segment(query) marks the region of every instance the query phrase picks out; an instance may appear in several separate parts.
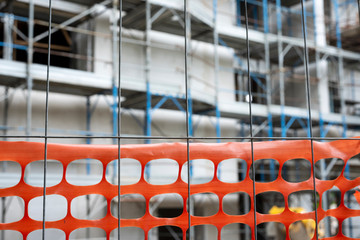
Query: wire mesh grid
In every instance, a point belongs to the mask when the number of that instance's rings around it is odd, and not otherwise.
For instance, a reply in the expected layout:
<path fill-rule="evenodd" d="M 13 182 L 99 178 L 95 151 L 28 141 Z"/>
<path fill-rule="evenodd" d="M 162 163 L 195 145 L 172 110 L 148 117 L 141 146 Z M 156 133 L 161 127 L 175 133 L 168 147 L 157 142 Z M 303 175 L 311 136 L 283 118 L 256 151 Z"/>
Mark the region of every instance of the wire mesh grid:
<path fill-rule="evenodd" d="M 46 239 L 45 233 L 46 223 L 45 219 L 47 179 L 48 143 L 48 139 L 111 139 L 116 140 L 118 151 L 118 160 L 120 163 L 121 147 L 121 141 L 129 139 L 156 140 L 186 140 L 187 162 L 190 162 L 190 143 L 197 140 L 250 140 L 252 165 L 254 165 L 254 142 L 260 140 L 310 140 L 311 148 L 312 175 L 315 176 L 314 147 L 313 141 L 320 140 L 326 140 L 330 141 L 337 140 L 359 140 L 358 138 L 342 137 L 313 137 L 310 86 L 309 59 L 307 41 L 307 31 L 305 19 L 305 15 L 304 0 L 300 0 L 301 6 L 301 24 L 303 36 L 305 73 L 306 96 L 306 100 L 308 115 L 308 122 L 311 134 L 307 137 L 259 137 L 253 136 L 253 125 L 252 100 L 249 101 L 249 113 L 250 137 L 197 137 L 191 136 L 189 126 L 189 75 L 188 71 L 189 65 L 189 45 L 191 28 L 189 24 L 191 20 L 188 8 L 190 0 L 184 0 L 183 8 L 184 14 L 184 42 L 185 46 L 184 53 L 185 76 L 186 126 L 186 137 L 147 136 L 125 136 L 121 134 L 121 111 L 122 67 L 122 31 L 123 7 L 122 0 L 119 1 L 118 10 L 120 14 L 119 19 L 119 31 L 118 35 L 119 41 L 119 74 L 117 92 L 118 99 L 117 102 L 117 136 L 52 136 L 48 134 L 49 114 L 50 62 L 52 27 L 52 0 L 49 0 L 49 17 L 48 40 L 46 90 L 44 135 L 5 135 L 1 137 L 17 139 L 15 138 L 38 139 L 43 139 L 45 144 L 44 154 L 43 181 L 42 229 L 42 240 Z M 252 99 L 252 81 L 250 75 L 251 71 L 250 66 L 250 58 L 251 54 L 250 49 L 249 33 L 248 2 L 244 0 L 245 8 L 246 44 L 247 76 L 249 88 L 248 94 L 250 99 Z M 315 233 L 316 239 L 319 239 L 318 227 L 317 202 L 315 178 L 313 176 L 313 197 L 315 209 L 315 224 L 316 222 Z M 187 177 L 188 197 L 190 200 L 191 190 L 190 164 L 187 164 Z M 190 236 L 192 231 L 191 224 L 191 214 L 188 213 L 188 226 Z M 120 167 L 118 163 L 117 172 L 118 182 L 120 183 L 121 174 Z M 253 239 L 258 239 L 257 228 L 255 227 L 253 234 Z M 252 182 L 253 194 L 256 195 L 255 182 L 255 177 Z M 118 216 L 121 215 L 121 203 L 118 201 Z M 256 210 L 254 211 L 254 227 L 257 226 Z M 118 199 L 121 197 L 121 187 L 118 183 Z M 252 205 L 256 208 L 256 199 L 254 196 Z M 122 226 L 118 217 L 118 230 Z M 191 208 L 192 201 L 188 201 L 188 208 Z M 252 168 L 252 175 L 255 176 L 255 168 Z M 120 239 L 120 231 L 117 231 L 117 238 Z M 360 2 L 358 0 L 359 10 L 360 13 Z"/>

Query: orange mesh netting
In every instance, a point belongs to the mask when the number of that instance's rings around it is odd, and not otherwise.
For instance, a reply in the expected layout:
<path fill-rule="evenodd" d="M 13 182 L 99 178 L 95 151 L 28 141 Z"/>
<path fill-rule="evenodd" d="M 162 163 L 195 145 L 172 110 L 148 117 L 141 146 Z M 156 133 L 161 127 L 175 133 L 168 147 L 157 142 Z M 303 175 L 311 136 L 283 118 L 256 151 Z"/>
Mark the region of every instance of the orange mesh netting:
<path fill-rule="evenodd" d="M 111 200 L 118 195 L 117 186 L 109 183 L 105 177 L 107 164 L 117 159 L 117 146 L 99 145 L 70 145 L 48 144 L 48 159 L 54 159 L 60 161 L 64 166 L 63 177 L 60 183 L 47 189 L 47 195 L 57 194 L 65 197 L 68 203 L 67 214 L 65 218 L 58 221 L 46 222 L 46 228 L 60 229 L 65 232 L 67 240 L 72 231 L 79 228 L 97 227 L 106 231 L 108 239 L 111 231 L 117 228 L 118 220 L 111 214 L 110 205 Z M 168 185 L 152 185 L 144 180 L 144 166 L 150 161 L 156 159 L 174 159 L 181 167 L 187 160 L 187 153 L 186 144 L 180 143 L 165 143 L 163 144 L 141 145 L 122 145 L 121 150 L 121 158 L 130 158 L 138 160 L 141 164 L 142 168 L 140 181 L 132 185 L 121 186 L 121 194 L 140 194 L 145 197 L 147 209 L 145 215 L 138 219 L 121 219 L 121 227 L 138 227 L 144 230 L 146 240 L 148 231 L 154 227 L 167 225 L 176 226 L 182 229 L 184 240 L 188 226 L 188 215 L 185 207 L 183 212 L 179 217 L 171 218 L 158 218 L 151 215 L 149 209 L 149 201 L 153 196 L 166 193 L 176 193 L 182 196 L 184 206 L 186 206 L 188 185 L 180 178 L 180 171 L 176 182 Z M 218 240 L 222 228 L 226 225 L 233 223 L 245 223 L 254 231 L 254 208 L 251 203 L 251 209 L 247 214 L 236 216 L 226 214 L 223 210 L 222 205 L 223 197 L 227 194 L 240 191 L 248 193 L 253 203 L 253 190 L 252 181 L 248 173 L 251 165 L 251 152 L 250 143 L 237 143 L 203 144 L 197 143 L 190 145 L 190 159 L 207 159 L 213 162 L 216 174 L 220 162 L 227 159 L 237 158 L 245 160 L 247 164 L 247 174 L 243 181 L 236 183 L 229 183 L 221 182 L 214 173 L 214 179 L 208 183 L 191 185 L 191 194 L 209 192 L 217 195 L 220 201 L 218 214 L 207 217 L 191 217 L 191 226 L 207 224 L 213 224 L 218 230 Z M 42 222 L 31 219 L 28 213 L 28 205 L 30 200 L 43 194 L 42 188 L 31 186 L 25 183 L 24 178 L 25 167 L 32 162 L 44 159 L 44 144 L 40 143 L 18 142 L 0 142 L 0 161 L 14 161 L 20 164 L 22 177 L 18 184 L 9 188 L 0 189 L 0 197 L 17 196 L 22 198 L 25 203 L 25 215 L 19 222 L 0 224 L 0 230 L 15 230 L 21 232 L 25 238 L 30 232 L 42 228 Z M 271 191 L 280 192 L 285 198 L 285 210 L 279 214 L 264 214 L 256 213 L 257 224 L 268 222 L 281 222 L 286 228 L 286 238 L 290 240 L 288 232 L 290 224 L 303 219 L 315 219 L 315 211 L 308 213 L 295 213 L 289 210 L 288 196 L 294 192 L 304 190 L 313 190 L 313 174 L 308 180 L 298 183 L 286 182 L 279 173 L 276 180 L 268 183 L 256 182 L 256 194 Z M 345 207 L 343 199 L 337 208 L 324 211 L 321 205 L 323 193 L 335 186 L 341 190 L 341 200 L 347 191 L 360 185 L 360 178 L 351 181 L 344 177 L 344 167 L 339 177 L 334 180 L 325 181 L 316 179 L 316 189 L 320 197 L 320 203 L 318 209 L 318 221 L 328 216 L 336 217 L 339 222 L 339 230 L 337 236 L 327 239 L 352 239 L 343 235 L 342 222 L 347 218 L 360 216 L 360 210 L 355 210 Z M 310 141 L 279 141 L 254 143 L 254 159 L 276 159 L 279 163 L 279 172 L 287 160 L 301 158 L 311 161 Z M 103 165 L 103 176 L 100 183 L 90 186 L 75 186 L 68 183 L 65 178 L 67 165 L 74 160 L 87 158 L 98 159 Z M 71 202 L 76 197 L 90 194 L 96 194 L 103 195 L 107 200 L 107 213 L 104 218 L 97 220 L 81 220 L 73 217 L 70 210 Z M 325 158 L 341 158 L 346 164 L 350 158 L 360 153 L 360 140 L 330 142 L 314 142 L 314 156 L 315 162 Z"/>

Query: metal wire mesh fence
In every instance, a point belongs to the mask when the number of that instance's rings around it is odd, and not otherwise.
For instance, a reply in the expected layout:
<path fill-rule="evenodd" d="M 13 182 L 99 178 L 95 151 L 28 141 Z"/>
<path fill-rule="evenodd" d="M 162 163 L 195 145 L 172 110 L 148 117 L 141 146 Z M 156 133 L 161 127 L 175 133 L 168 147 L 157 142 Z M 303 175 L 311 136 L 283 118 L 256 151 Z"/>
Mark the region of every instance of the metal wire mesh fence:
<path fill-rule="evenodd" d="M 337 187 L 340 191 L 342 200 L 346 193 L 359 185 L 359 179 L 347 179 L 344 166 L 335 180 L 324 181 L 316 178 L 316 164 L 328 158 L 342 159 L 345 165 L 349 166 L 349 159 L 359 153 L 358 138 L 345 138 L 313 137 L 309 60 L 306 20 L 304 0 L 301 0 L 301 23 L 303 38 L 304 60 L 308 130 L 308 137 L 256 137 L 253 133 L 253 98 L 250 62 L 251 58 L 249 32 L 248 1 L 244 1 L 245 10 L 246 50 L 249 109 L 248 121 L 250 129 L 250 137 L 193 137 L 190 128 L 190 115 L 191 109 L 189 75 L 190 64 L 189 60 L 191 35 L 191 15 L 188 9 L 189 0 L 184 0 L 183 6 L 184 18 L 184 72 L 186 128 L 185 137 L 145 136 L 125 136 L 121 134 L 122 84 L 123 5 L 121 0 L 114 6 L 119 13 L 118 39 L 119 63 L 118 83 L 114 84 L 117 98 L 117 124 L 115 136 L 52 136 L 48 134 L 49 117 L 50 65 L 52 26 L 52 1 L 49 0 L 49 16 L 47 65 L 44 134 L 35 136 L 5 135 L 9 139 L 25 138 L 30 139 L 43 139 L 45 144 L 25 143 L 1 143 L 0 161 L 14 161 L 20 164 L 21 178 L 18 183 L 0 190 L 1 197 L 21 197 L 24 205 L 24 216 L 19 222 L 0 224 L 1 230 L 18 230 L 26 237 L 35 230 L 41 230 L 41 238 L 46 239 L 47 229 L 62 229 L 67 240 L 74 231 L 81 228 L 100 228 L 104 230 L 108 239 L 119 239 L 124 238 L 117 229 L 132 227 L 140 227 L 144 232 L 144 239 L 152 238 L 149 232 L 154 228 L 165 226 L 179 227 L 167 229 L 175 239 L 185 239 L 194 237 L 195 226 L 213 224 L 217 230 L 216 238 L 222 239 L 222 229 L 229 224 L 245 224 L 250 227 L 250 239 L 261 239 L 262 224 L 273 222 L 283 223 L 286 239 L 291 238 L 291 225 L 301 222 L 310 221 L 309 225 L 313 232 L 310 238 L 315 239 L 326 236 L 319 230 L 320 221 L 328 217 L 335 217 L 340 223 L 337 234 L 332 234 L 333 238 L 350 239 L 342 230 L 345 222 L 351 218 L 359 216 L 359 210 L 348 209 L 343 201 L 336 209 L 330 210 L 322 204 L 325 192 Z M 168 193 L 181 195 L 182 211 L 174 218 L 154 217 L 149 208 L 145 207 L 144 216 L 133 219 L 121 219 L 124 201 L 119 200 L 130 194 L 141 194 L 145 199 L 146 207 L 154 196 Z M 72 200 L 78 197 L 92 194 L 99 194 L 105 197 L 106 213 L 100 220 L 78 219 L 73 217 L 71 211 Z M 83 158 L 85 163 L 90 159 L 98 159 L 102 170 L 98 181 L 92 186 L 73 186 L 67 172 L 70 162 Z M 175 179 L 171 184 L 160 186 L 146 181 L 146 165 L 151 161 L 162 158 L 173 159 L 177 163 L 178 169 L 175 174 Z M 243 181 L 235 184 L 222 182 L 218 174 L 220 162 L 227 159 L 243 159 L 246 164 L 243 175 Z M 306 159 L 308 166 L 309 176 L 306 180 L 293 183 L 285 180 L 286 176 L 279 176 L 289 159 Z M 195 194 L 215 194 L 219 202 L 219 208 L 214 215 L 203 217 L 188 213 L 197 205 Z M 226 195 L 238 192 L 246 193 L 250 200 L 250 206 L 246 213 L 235 216 L 226 213 L 224 202 Z M 269 215 L 258 210 L 257 202 L 258 196 L 268 192 L 280 192 L 284 201 L 284 206 L 280 206 L 280 213 Z M 112 139 L 118 147 L 80 146 L 65 146 L 48 144 L 48 139 Z M 140 180 L 128 186 L 121 185 L 123 172 L 121 163 L 125 158 L 137 159 L 140 163 Z M 213 177 L 207 182 L 193 183 L 193 162 L 198 159 L 209 159 L 213 167 Z M 308 191 L 314 209 L 307 213 L 297 213 L 289 203 L 289 196 L 298 191 Z M 41 184 L 35 187 L 28 183 L 25 177 L 26 165 L 39 160 L 43 160 L 41 167 L 43 171 Z M 66 213 L 62 218 L 50 221 L 47 216 L 51 214 L 51 197 L 55 194 L 65 197 Z M 260 183 L 256 180 L 260 170 L 256 166 L 262 159 L 272 159 L 277 161 L 278 169 L 271 169 L 269 182 Z M 122 145 L 123 141 L 134 139 L 155 140 L 183 140 L 186 144 L 130 146 Z M 63 170 L 61 178 L 57 184 L 48 186 L 54 182 L 48 180 L 48 165 L 53 160 L 59 160 Z M 41 216 L 34 217 L 27 211 L 34 197 L 42 201 Z M 205 141 L 215 140 L 219 141 L 250 140 L 249 144 L 193 144 L 197 140 Z M 110 182 L 106 176 L 111 161 L 115 161 L 112 168 L 113 178 Z M 341 140 L 329 143 L 320 143 L 315 140 Z M 88 238 L 96 233 L 86 232 Z M 271 141 L 266 143 L 256 143 L 261 140 Z M 277 165 L 270 161 L 272 167 Z M 276 142 L 271 140 L 287 140 Z M 217 34 L 215 25 L 214 35 Z M 173 234 L 177 231 L 181 234 Z"/>

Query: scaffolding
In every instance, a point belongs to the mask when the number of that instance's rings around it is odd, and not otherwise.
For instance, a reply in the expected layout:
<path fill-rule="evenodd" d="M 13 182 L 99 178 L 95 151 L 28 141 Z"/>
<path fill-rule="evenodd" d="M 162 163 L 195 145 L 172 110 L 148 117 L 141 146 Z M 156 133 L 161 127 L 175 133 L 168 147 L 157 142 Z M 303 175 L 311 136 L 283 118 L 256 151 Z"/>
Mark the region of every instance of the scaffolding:
<path fill-rule="evenodd" d="M 286 95 L 286 83 L 299 81 L 303 76 L 293 72 L 294 67 L 301 66 L 302 55 L 304 50 L 301 42 L 291 31 L 291 15 L 301 14 L 290 2 L 282 3 L 278 1 L 272 3 L 265 1 L 249 1 L 252 14 L 250 40 L 250 45 L 253 50 L 252 58 L 265 64 L 263 71 L 250 73 L 251 79 L 259 92 L 254 94 L 260 104 L 254 111 L 259 129 L 266 129 L 269 137 L 274 136 L 274 129 L 280 129 L 280 136 L 294 135 L 299 127 L 309 134 L 306 111 L 298 107 L 294 109 L 288 107 L 299 100 Z M 70 134 L 95 136 L 90 130 L 92 104 L 91 95 L 111 95 L 112 99 L 109 105 L 113 113 L 113 132 L 104 135 L 114 135 L 117 131 L 117 119 L 116 115 L 117 95 L 116 80 L 118 76 L 116 47 L 117 37 L 115 29 L 118 24 L 116 9 L 116 3 L 109 1 L 97 2 L 84 11 L 73 15 L 68 19 L 53 25 L 54 33 L 61 31 L 66 35 L 77 33 L 87 39 L 86 55 L 68 52 L 64 52 L 65 47 L 52 45 L 52 55 L 85 62 L 87 73 L 76 71 L 77 76 L 88 74 L 84 79 L 94 80 L 92 85 L 79 84 L 63 80 L 68 72 L 60 68 L 58 86 L 51 87 L 51 91 L 82 95 L 87 98 L 86 131 L 75 131 Z M 191 24 L 189 36 L 194 40 L 189 42 L 190 56 L 196 58 L 191 46 L 193 41 L 202 41 L 213 43 L 214 51 L 212 67 L 214 71 L 214 81 L 206 83 L 214 90 L 213 99 L 200 98 L 189 89 L 190 135 L 194 135 L 197 124 L 193 122 L 193 114 L 211 116 L 215 118 L 214 126 L 217 138 L 221 136 L 220 121 L 221 117 L 237 119 L 242 122 L 246 113 L 242 104 L 246 105 L 246 85 L 242 83 L 242 89 L 222 89 L 219 78 L 219 71 L 232 71 L 243 77 L 246 72 L 246 65 L 242 60 L 242 53 L 244 37 L 241 33 L 243 17 L 241 8 L 243 1 L 237 1 L 236 26 L 227 29 L 223 26 L 219 31 L 217 22 L 218 10 L 216 0 L 211 7 L 207 2 L 204 7 L 212 8 L 212 16 L 206 11 L 200 9 L 202 1 L 195 1 L 190 9 Z M 144 47 L 145 59 L 143 66 L 145 85 L 139 92 L 124 88 L 123 112 L 130 112 L 134 109 L 145 109 L 145 119 L 143 125 L 140 119 L 136 120 L 143 129 L 143 136 L 152 136 L 152 114 L 158 109 L 171 109 L 185 112 L 185 96 L 182 92 L 167 93 L 151 86 L 151 48 L 159 47 L 151 39 L 152 30 L 180 35 L 185 22 L 182 15 L 180 2 L 161 4 L 156 1 L 139 2 L 125 1 L 125 11 L 131 12 L 123 18 L 124 28 L 143 30 L 144 40 L 131 39 L 131 34 L 123 37 L 125 42 L 132 42 Z M 32 104 L 31 89 L 42 89 L 43 77 L 38 77 L 34 83 L 34 75 L 38 74 L 33 63 L 33 52 L 44 53 L 44 44 L 39 42 L 48 35 L 46 31 L 34 37 L 34 25 L 46 26 L 46 22 L 34 19 L 34 3 L 29 0 L 27 17 L 1 12 L 4 28 L 4 37 L 1 43 L 4 61 L 1 75 L 8 79 L 2 82 L 6 89 L 2 98 L 4 103 L 2 128 L 4 133 L 14 128 L 7 125 L 9 90 L 15 88 L 27 90 L 26 126 L 16 128 L 19 130 L 24 129 L 26 135 L 31 135 L 32 127 Z M 332 109 L 333 113 L 323 113 L 321 105 L 314 113 L 313 123 L 321 128 L 319 136 L 325 137 L 332 125 L 342 127 L 342 136 L 346 136 L 347 128 L 357 129 L 358 116 L 347 116 L 346 110 L 351 104 L 356 105 L 357 101 L 347 101 L 344 95 L 344 88 L 349 87 L 341 76 L 344 76 L 344 63 L 348 65 L 359 59 L 359 53 L 341 48 L 343 41 L 350 42 L 349 38 L 341 39 L 341 21 L 339 11 L 356 1 L 347 1 L 341 4 L 334 0 L 331 5 L 335 14 L 336 44 L 332 46 L 323 43 L 324 32 L 317 33 L 318 23 L 316 4 L 320 4 L 319 9 L 325 5 L 320 1 L 310 1 L 306 3 L 308 9 L 312 7 L 312 12 L 306 12 L 307 29 L 314 36 L 309 36 L 309 50 L 311 63 L 314 63 L 316 72 L 311 78 L 312 84 L 317 84 L 325 77 L 321 71 L 320 63 L 328 60 L 337 65 L 336 93 L 332 104 L 339 105 L 338 110 Z M 93 58 L 91 40 L 95 36 L 110 38 L 113 46 L 111 84 L 107 78 L 105 83 L 95 83 L 96 76 L 92 74 L 94 62 L 102 60 Z M 113 5 L 112 18 L 112 31 L 108 34 L 94 32 L 93 19 Z M 235 69 L 225 69 L 219 64 L 218 47 L 224 47 L 234 51 Z M 235 107 L 241 111 L 230 111 L 219 96 L 224 90 L 242 99 Z M 25 51 L 27 59 L 24 65 L 14 61 L 14 51 Z M 25 34 L 15 25 L 13 21 L 28 24 L 27 34 Z M 13 69 L 25 67 L 25 72 L 15 77 Z M 317 101 L 323 101 L 322 90 L 318 87 Z M 270 26 L 269 13 L 275 14 L 276 21 Z M 85 22 L 89 29 L 79 28 L 75 26 Z M 171 27 L 165 26 L 171 17 L 177 20 L 171 22 Z M 283 22 L 283 15 L 287 16 L 286 29 Z M 189 70 L 190 79 L 197 80 Z M 15 86 L 10 78 L 17 79 Z M 155 21 L 157 27 L 151 29 Z M 262 106 L 266 106 L 266 114 L 263 110 Z M 260 49 L 264 50 L 263 54 L 259 54 Z M 354 85 L 354 75 L 352 81 Z"/>
<path fill-rule="evenodd" d="M 160 109 L 170 110 L 188 113 L 189 133 L 191 137 L 202 136 L 196 134 L 203 115 L 209 118 L 214 130 L 214 139 L 220 143 L 222 137 L 227 137 L 222 134 L 221 123 L 224 118 L 239 122 L 239 126 L 234 127 L 237 136 L 246 137 L 250 134 L 247 103 L 253 101 L 254 128 L 252 137 L 261 136 L 273 137 L 304 136 L 310 137 L 310 123 L 318 130 L 317 137 L 324 138 L 339 130 L 339 136 L 347 138 L 352 131 L 358 131 L 360 120 L 356 108 L 360 101 L 356 99 L 356 84 L 354 72 L 358 72 L 359 50 L 354 47 L 358 41 L 359 26 L 358 21 L 348 21 L 344 26 L 342 11 L 350 6 L 356 6 L 357 2 L 334 0 L 328 2 L 320 0 L 305 1 L 305 26 L 308 40 L 308 49 L 304 49 L 303 43 L 294 26 L 293 18 L 300 18 L 299 1 L 288 1 L 248 0 L 250 19 L 249 40 L 252 61 L 264 65 L 249 73 L 244 58 L 246 45 L 244 23 L 244 0 L 232 1 L 235 7 L 234 24 L 229 26 L 219 25 L 219 18 L 230 14 L 219 9 L 218 0 L 208 1 L 191 1 L 187 20 L 183 11 L 182 1 L 140 0 L 123 0 L 124 16 L 122 20 L 123 25 L 119 26 L 118 0 L 94 1 L 65 1 L 72 6 L 77 6 L 79 11 L 60 9 L 54 12 L 56 23 L 52 23 L 52 34 L 61 33 L 69 44 L 72 40 L 68 33 L 78 34 L 86 44 L 83 53 L 72 52 L 72 48 L 55 43 L 51 45 L 51 54 L 61 59 L 81 61 L 76 67 L 51 66 L 50 91 L 85 97 L 85 130 L 69 130 L 50 128 L 50 133 L 72 136 L 87 136 L 86 143 L 90 144 L 93 136 L 118 136 L 118 99 L 121 99 L 121 114 L 128 114 L 139 127 L 142 134 L 129 134 L 124 136 L 143 137 L 145 143 L 151 143 L 151 137 L 155 137 L 154 131 L 163 132 L 153 120 L 153 115 Z M 0 84 L 4 86 L 4 92 L 0 99 L 3 103 L 3 123 L 0 127 L 4 141 L 9 131 L 25 133 L 18 136 L 28 138 L 41 129 L 33 127 L 33 90 L 44 90 L 45 76 L 45 65 L 34 62 L 34 53 L 45 55 L 47 44 L 41 41 L 50 35 L 48 31 L 34 33 L 35 25 L 38 31 L 50 26 L 41 15 L 43 6 L 30 0 L 23 3 L 16 1 L 0 1 L 0 8 L 8 10 L 0 13 L 3 31 L 0 47 L 3 57 L 0 61 Z M 175 52 L 183 50 L 184 46 L 166 45 L 152 40 L 153 31 L 182 37 L 186 26 L 188 43 L 189 59 L 203 61 L 213 72 L 213 79 L 198 79 L 190 65 L 188 69 L 189 80 L 188 97 L 175 82 L 173 86 L 164 86 L 160 83 L 154 83 L 151 76 L 154 71 L 163 71 L 152 64 L 152 49 L 170 49 Z M 316 109 L 312 109 L 312 124 L 304 106 L 298 106 L 299 98 L 289 96 L 287 84 L 295 84 L 304 79 L 304 52 L 309 50 L 309 60 L 312 67 L 311 84 L 319 86 L 313 96 L 318 100 Z M 123 41 L 138 46 L 144 53 L 143 63 L 125 65 L 143 74 L 143 81 L 137 82 L 136 77 L 119 76 L 118 31 L 120 27 L 124 28 Z M 26 126 L 9 126 L 9 112 L 12 96 L 18 90 L 26 92 Z M 102 98 L 111 110 L 111 132 L 97 132 L 91 130 L 92 116 Z M 108 39 L 112 46 L 111 61 L 96 58 L 94 54 L 94 38 Z M 106 12 L 110 12 L 110 32 L 95 32 L 95 19 Z M 199 42 L 212 44 L 213 52 L 211 61 L 197 56 L 195 46 Z M 234 89 L 223 88 L 220 72 L 230 72 L 236 77 Z M 112 65 L 110 76 L 99 76 L 94 70 L 96 61 Z M 222 67 L 219 50 L 233 55 L 233 68 Z M 253 84 L 254 98 L 249 100 L 247 80 L 248 73 Z M 192 87 L 199 82 L 211 90 L 211 94 L 205 94 L 200 90 Z M 323 173 L 330 172 L 332 164 L 324 161 L 320 167 Z M 226 102 L 221 99 L 222 94 L 232 94 L 237 101 Z M 29 11 L 27 15 L 12 8 L 13 4 Z M 185 70 L 180 67 L 170 75 L 183 74 Z M 345 68 L 350 69 L 352 74 L 345 80 Z M 331 76 L 329 64 L 335 68 L 335 78 Z M 120 97 L 118 84 L 119 77 L 123 82 Z M 19 61 L 18 51 L 27 57 Z M 347 94 L 352 87 L 352 100 Z M 326 22 L 331 22 L 329 29 L 325 27 Z M 331 12 L 329 18 L 323 10 Z M 268 168 L 275 169 L 271 161 Z M 350 172 L 348 164 L 345 172 Z M 348 113 L 354 107 L 354 113 Z M 331 79 L 334 86 L 329 86 Z"/>

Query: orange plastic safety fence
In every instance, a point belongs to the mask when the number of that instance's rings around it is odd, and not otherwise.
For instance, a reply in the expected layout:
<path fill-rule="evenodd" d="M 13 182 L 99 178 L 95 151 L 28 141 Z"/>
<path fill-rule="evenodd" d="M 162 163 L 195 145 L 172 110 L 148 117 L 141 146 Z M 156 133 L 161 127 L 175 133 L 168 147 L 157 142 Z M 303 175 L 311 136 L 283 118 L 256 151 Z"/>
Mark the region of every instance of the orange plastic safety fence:
<path fill-rule="evenodd" d="M 117 146 L 99 145 L 70 145 L 48 144 L 48 159 L 54 159 L 60 161 L 66 169 L 73 160 L 90 158 L 99 160 L 103 165 L 103 175 L 100 183 L 90 186 L 74 186 L 66 181 L 66 171 L 63 171 L 63 177 L 60 183 L 47 189 L 47 195 L 57 194 L 65 197 L 69 206 L 74 198 L 85 195 L 94 194 L 103 195 L 107 200 L 107 213 L 104 218 L 97 220 L 80 220 L 71 215 L 70 206 L 67 210 L 67 215 L 59 221 L 46 222 L 46 228 L 60 229 L 65 232 L 67 240 L 71 232 L 79 228 L 85 228 L 94 227 L 104 229 L 109 239 L 110 232 L 117 228 L 118 220 L 111 214 L 110 205 L 111 200 L 118 195 L 117 186 L 109 183 L 106 179 L 106 165 L 117 158 Z M 156 195 L 168 193 L 177 193 L 183 197 L 183 206 L 186 206 L 188 185 L 181 178 L 179 170 L 177 181 L 172 184 L 166 185 L 152 185 L 145 181 L 144 176 L 145 165 L 150 161 L 156 159 L 173 159 L 181 166 L 187 162 L 187 151 L 186 144 L 180 143 L 163 143 L 165 144 L 141 145 L 121 145 L 121 158 L 130 158 L 138 160 L 141 164 L 142 174 L 140 181 L 132 185 L 121 186 L 121 194 L 140 194 L 145 197 L 147 209 L 145 215 L 138 219 L 121 219 L 121 227 L 138 227 L 144 230 L 146 239 L 150 229 L 159 226 L 169 225 L 181 228 L 185 239 L 188 226 L 188 214 L 186 208 L 179 217 L 171 218 L 158 218 L 151 215 L 149 209 L 149 200 Z M 254 208 L 251 203 L 251 209 L 247 214 L 236 216 L 226 214 L 222 207 L 223 198 L 227 194 L 240 191 L 248 194 L 253 202 L 253 187 L 249 172 L 251 164 L 251 151 L 249 143 L 237 143 L 203 144 L 190 144 L 190 160 L 207 159 L 213 162 L 216 174 L 220 162 L 227 159 L 237 158 L 245 160 L 247 164 L 247 175 L 243 181 L 236 183 L 226 183 L 219 180 L 215 173 L 213 179 L 208 183 L 191 185 L 191 194 L 209 192 L 217 195 L 220 201 L 218 213 L 212 216 L 204 217 L 191 216 L 191 225 L 213 224 L 218 230 L 218 240 L 222 227 L 232 223 L 242 223 L 248 225 L 254 231 Z M 24 180 L 25 167 L 32 162 L 44 159 L 44 144 L 40 143 L 20 142 L 0 142 L 0 161 L 14 161 L 20 164 L 22 177 L 18 184 L 9 188 L 0 189 L 0 197 L 17 196 L 22 198 L 25 203 L 25 215 L 21 220 L 13 223 L 0 223 L 0 230 L 15 230 L 21 232 L 25 239 L 30 232 L 42 228 L 42 222 L 31 219 L 28 213 L 28 205 L 30 200 L 43 195 L 42 188 L 28 185 Z M 256 213 L 257 224 L 268 222 L 281 222 L 286 228 L 286 238 L 290 239 L 288 232 L 291 224 L 297 221 L 307 219 L 315 219 L 315 212 L 305 213 L 295 213 L 289 210 L 288 196 L 294 192 L 304 190 L 313 190 L 313 173 L 308 180 L 298 183 L 286 182 L 280 174 L 274 182 L 256 182 L 256 194 L 271 191 L 280 192 L 285 198 L 285 210 L 279 214 L 264 214 Z M 360 185 L 360 178 L 349 180 L 345 178 L 343 169 L 341 175 L 334 180 L 325 181 L 316 179 L 316 189 L 319 194 L 320 200 L 318 211 L 318 221 L 328 216 L 335 217 L 339 222 L 339 230 L 337 235 L 327 239 L 352 239 L 343 235 L 342 222 L 347 218 L 360 216 L 360 210 L 355 210 L 345 207 L 343 199 L 337 209 L 324 210 L 321 205 L 323 193 L 335 186 L 340 189 L 342 199 L 347 191 Z M 311 163 L 312 155 L 310 148 L 310 141 L 279 141 L 254 143 L 254 159 L 276 159 L 279 163 L 280 173 L 286 160 L 301 158 L 306 159 Z M 346 164 L 350 158 L 360 153 L 360 141 L 355 140 L 351 141 L 344 140 L 331 142 L 314 142 L 314 156 L 315 162 L 325 158 L 341 158 Z"/>

